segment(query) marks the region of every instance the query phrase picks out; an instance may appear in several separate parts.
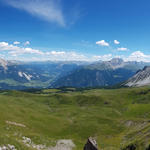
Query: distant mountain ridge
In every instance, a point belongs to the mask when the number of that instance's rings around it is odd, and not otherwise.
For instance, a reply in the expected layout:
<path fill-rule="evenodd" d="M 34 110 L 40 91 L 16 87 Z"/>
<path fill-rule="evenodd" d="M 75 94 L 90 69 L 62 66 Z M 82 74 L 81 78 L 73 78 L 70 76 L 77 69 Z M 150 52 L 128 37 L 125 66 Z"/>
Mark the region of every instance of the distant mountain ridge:
<path fill-rule="evenodd" d="M 2 59 L 0 61 L 0 89 L 17 89 L 36 88 L 45 88 L 47 87 L 58 78 L 63 76 L 67 74 L 69 72 L 79 67 L 84 62 L 76 62 L 78 63 L 72 62 L 26 62 L 10 61 L 6 61 Z"/>
<path fill-rule="evenodd" d="M 62 86 L 71 87 L 93 87 L 100 86 L 98 87 L 108 86 L 112 86 L 116 84 L 118 84 L 129 79 L 131 77 L 137 72 L 137 70 L 141 69 L 146 65 L 150 65 L 149 63 L 139 62 L 125 62 L 121 59 L 117 58 L 115 58 L 109 61 L 97 62 L 96 62 L 92 64 L 84 66 L 81 68 L 76 70 L 68 75 L 58 79 L 57 81 L 52 84 L 52 87 L 64 87 Z"/>
<path fill-rule="evenodd" d="M 92 68 L 95 69 L 99 70 L 112 69 L 122 68 L 125 64 L 126 63 L 122 60 L 124 59 L 116 58 L 111 59 L 113 60 L 108 61 L 96 62 L 92 64 L 87 66 L 87 68 L 92 69 Z"/>
<path fill-rule="evenodd" d="M 108 61 L 104 61 L 96 62 L 92 64 L 87 65 L 86 68 L 91 69 L 104 70 L 109 69 L 113 70 L 112 69 L 116 70 L 114 69 L 122 68 L 131 69 L 132 71 L 132 69 L 137 71 L 137 70 L 141 69 L 145 66 L 146 66 L 150 65 L 150 63 L 143 62 L 129 61 L 125 62 L 123 59 L 117 58 L 113 58 L 112 60 Z"/>
<path fill-rule="evenodd" d="M 109 61 L 101 61 L 90 63 L 92 62 L 72 61 L 68 62 L 68 61 L 60 61 L 51 62 L 53 61 L 37 62 L 29 62 L 11 61 L 7 61 L 3 59 L 0 59 L 0 89 L 16 89 L 41 88 L 56 88 L 65 86 L 68 87 L 91 87 L 112 86 L 121 82 L 123 82 L 127 80 L 134 75 L 140 69 L 147 65 L 150 65 L 149 63 L 139 62 L 125 62 L 121 59 L 117 58 L 115 58 Z"/>

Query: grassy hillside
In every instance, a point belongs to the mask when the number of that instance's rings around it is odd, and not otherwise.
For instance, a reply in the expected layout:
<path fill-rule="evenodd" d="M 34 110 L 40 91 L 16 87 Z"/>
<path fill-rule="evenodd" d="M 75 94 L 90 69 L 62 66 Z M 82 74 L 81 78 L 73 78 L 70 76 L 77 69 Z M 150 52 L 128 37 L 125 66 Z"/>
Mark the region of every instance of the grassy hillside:
<path fill-rule="evenodd" d="M 57 140 L 64 139 L 70 139 L 74 142 L 76 146 L 74 150 L 82 150 L 85 143 L 88 137 L 91 136 L 96 137 L 100 150 L 114 150 L 127 149 L 127 147 L 135 146 L 139 150 L 146 150 L 150 143 L 150 87 L 145 87 L 143 88 L 131 88 L 107 90 L 101 89 L 86 90 L 78 91 L 74 89 L 68 89 L 64 91 L 55 89 L 39 91 L 31 93 L 27 92 L 9 91 L 2 91 L 0 94 L 0 146 L 10 144 L 15 145 L 16 148 L 20 150 L 34 150 L 34 148 L 26 146 L 22 141 L 22 137 L 29 137 L 36 144 L 43 144 L 47 146 L 55 145 Z"/>

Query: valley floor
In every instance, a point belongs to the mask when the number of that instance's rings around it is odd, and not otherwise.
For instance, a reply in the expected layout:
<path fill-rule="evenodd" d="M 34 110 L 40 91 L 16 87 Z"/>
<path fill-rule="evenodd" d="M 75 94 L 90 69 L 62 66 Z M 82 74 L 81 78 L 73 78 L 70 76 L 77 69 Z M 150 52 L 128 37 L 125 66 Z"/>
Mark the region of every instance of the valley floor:
<path fill-rule="evenodd" d="M 150 87 L 144 87 L 142 88 L 127 88 L 106 90 L 104 89 L 79 90 L 73 89 L 67 89 L 63 90 L 53 89 L 32 92 L 10 91 L 0 91 L 0 148 L 5 148 L 21 150 L 34 150 L 38 149 L 61 150 L 82 150 L 89 136 L 96 137 L 100 150 L 130 150 L 131 147 L 136 147 L 136 150 L 145 150 L 149 147 L 150 141 Z"/>

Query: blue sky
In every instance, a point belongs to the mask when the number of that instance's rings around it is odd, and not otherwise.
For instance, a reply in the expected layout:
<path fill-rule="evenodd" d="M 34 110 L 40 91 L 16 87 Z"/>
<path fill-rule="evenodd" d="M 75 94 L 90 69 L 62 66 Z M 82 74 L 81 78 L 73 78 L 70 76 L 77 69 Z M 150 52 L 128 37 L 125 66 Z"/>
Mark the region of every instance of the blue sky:
<path fill-rule="evenodd" d="M 9 0 L 0 0 L 0 57 L 6 59 L 29 60 L 86 60 L 90 61 L 103 60 L 109 60 L 114 57 L 120 57 L 127 61 L 127 60 L 134 61 L 134 60 L 141 61 L 150 61 L 150 47 L 149 43 L 150 27 L 150 0 L 81 0 Z"/>

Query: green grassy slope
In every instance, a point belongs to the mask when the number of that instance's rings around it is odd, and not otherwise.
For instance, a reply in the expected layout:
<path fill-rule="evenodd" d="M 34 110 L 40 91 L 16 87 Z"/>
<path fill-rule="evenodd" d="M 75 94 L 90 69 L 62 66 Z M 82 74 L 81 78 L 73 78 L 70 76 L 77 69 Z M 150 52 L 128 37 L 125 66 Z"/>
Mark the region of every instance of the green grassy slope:
<path fill-rule="evenodd" d="M 63 139 L 72 139 L 76 146 L 75 150 L 82 150 L 87 138 L 90 136 L 96 137 L 100 150 L 119 150 L 124 148 L 131 144 L 135 145 L 138 150 L 144 150 L 150 143 L 150 87 L 143 87 L 145 88 L 118 89 L 108 90 L 98 89 L 78 91 L 70 92 L 72 91 L 64 92 L 60 90 L 44 90 L 40 92 L 30 93 L 25 92 L 9 91 L 0 93 L 0 145 L 5 145 L 10 144 L 14 145 L 21 150 L 32 150 L 32 148 L 26 147 L 21 140 L 23 136 L 30 137 L 35 144 L 46 144 L 47 146 L 54 145 L 56 140 Z M 24 125 L 27 127 L 22 127 L 6 123 L 8 121 L 19 123 Z"/>

